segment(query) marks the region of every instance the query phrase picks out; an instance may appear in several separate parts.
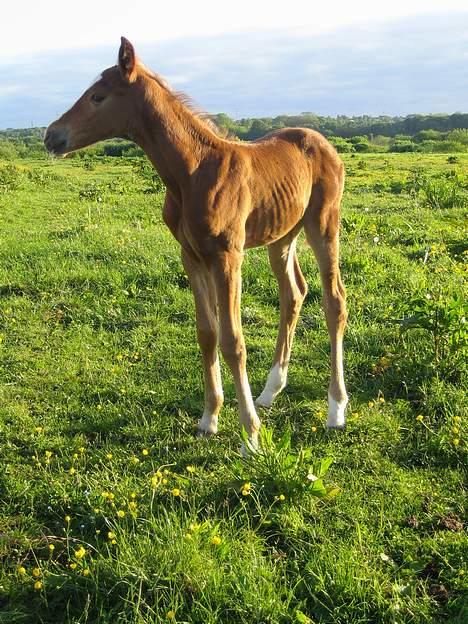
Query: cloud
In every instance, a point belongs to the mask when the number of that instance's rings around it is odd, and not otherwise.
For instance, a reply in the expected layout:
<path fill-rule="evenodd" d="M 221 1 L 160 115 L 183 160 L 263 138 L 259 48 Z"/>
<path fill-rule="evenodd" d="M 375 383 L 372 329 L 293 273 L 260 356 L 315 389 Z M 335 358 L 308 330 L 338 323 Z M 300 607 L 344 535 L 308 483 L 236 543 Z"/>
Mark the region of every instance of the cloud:
<path fill-rule="evenodd" d="M 201 107 L 211 112 L 225 112 L 235 117 L 264 116 L 311 111 L 321 115 L 352 114 L 408 114 L 418 112 L 450 112 L 466 109 L 466 86 L 468 79 L 466 52 L 468 45 L 468 13 L 454 15 L 420 16 L 378 25 L 364 25 L 343 29 L 312 37 L 302 34 L 298 36 L 286 31 L 252 32 L 200 38 L 188 38 L 141 46 L 138 52 L 147 65 L 167 78 L 177 89 L 181 88 L 193 97 Z M 35 125 L 45 125 L 68 108 L 102 69 L 115 63 L 117 47 L 104 46 L 83 51 L 43 53 L 32 58 L 0 65 L 0 127 Z"/>

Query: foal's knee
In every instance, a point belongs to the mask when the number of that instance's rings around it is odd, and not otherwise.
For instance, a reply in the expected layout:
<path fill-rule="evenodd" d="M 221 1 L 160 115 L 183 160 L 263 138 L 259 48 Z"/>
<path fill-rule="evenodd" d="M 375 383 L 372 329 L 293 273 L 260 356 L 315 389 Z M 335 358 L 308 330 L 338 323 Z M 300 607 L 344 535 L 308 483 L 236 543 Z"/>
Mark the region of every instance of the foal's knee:
<path fill-rule="evenodd" d="M 197 329 L 197 335 L 200 348 L 203 353 L 212 353 L 217 348 L 218 336 L 217 328 L 206 326 Z"/>
<path fill-rule="evenodd" d="M 224 358 L 228 364 L 245 361 L 246 357 L 246 353 L 245 344 L 242 335 L 237 333 L 233 333 L 227 336 L 222 336 L 220 344 L 221 350 Z"/>

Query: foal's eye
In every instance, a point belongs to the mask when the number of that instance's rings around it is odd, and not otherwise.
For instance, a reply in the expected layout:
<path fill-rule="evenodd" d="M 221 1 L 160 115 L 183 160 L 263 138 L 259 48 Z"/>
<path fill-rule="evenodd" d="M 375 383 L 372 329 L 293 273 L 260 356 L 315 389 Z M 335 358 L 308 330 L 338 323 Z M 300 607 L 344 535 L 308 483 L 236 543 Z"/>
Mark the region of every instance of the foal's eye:
<path fill-rule="evenodd" d="M 105 98 L 105 96 L 94 93 L 91 97 L 91 100 L 96 103 L 101 103 Z"/>

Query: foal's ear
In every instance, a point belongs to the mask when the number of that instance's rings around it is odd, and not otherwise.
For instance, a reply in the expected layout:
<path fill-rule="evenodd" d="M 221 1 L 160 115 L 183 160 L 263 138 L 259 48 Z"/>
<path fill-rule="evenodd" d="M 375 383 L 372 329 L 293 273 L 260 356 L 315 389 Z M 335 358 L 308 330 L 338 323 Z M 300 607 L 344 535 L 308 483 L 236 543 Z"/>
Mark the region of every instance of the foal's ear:
<path fill-rule="evenodd" d="M 135 81 L 137 73 L 136 70 L 136 57 L 133 45 L 125 37 L 121 37 L 121 45 L 119 50 L 118 63 L 121 75 L 124 80 L 130 83 Z"/>

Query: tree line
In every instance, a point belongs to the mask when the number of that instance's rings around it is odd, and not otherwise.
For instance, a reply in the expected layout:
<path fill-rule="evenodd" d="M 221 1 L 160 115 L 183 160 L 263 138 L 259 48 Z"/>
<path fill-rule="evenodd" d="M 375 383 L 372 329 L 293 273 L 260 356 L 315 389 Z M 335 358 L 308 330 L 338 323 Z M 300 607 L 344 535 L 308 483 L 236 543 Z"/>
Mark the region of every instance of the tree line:
<path fill-rule="evenodd" d="M 340 152 L 468 152 L 468 113 L 440 114 L 425 115 L 417 114 L 404 117 L 380 116 L 319 116 L 309 112 L 305 112 L 298 115 L 281 115 L 276 117 L 233 119 L 224 113 L 220 113 L 211 117 L 221 131 L 241 140 L 255 140 L 274 130 L 286 127 L 307 127 L 318 131 L 325 135 Z M 0 130 L 0 158 L 9 160 L 18 157 L 28 157 L 43 156 L 45 152 L 42 141 L 45 128 L 28 128 Z M 139 156 L 144 153 L 131 142 L 124 140 L 111 140 L 81 151 L 77 157 L 85 155 L 108 156 Z"/>

